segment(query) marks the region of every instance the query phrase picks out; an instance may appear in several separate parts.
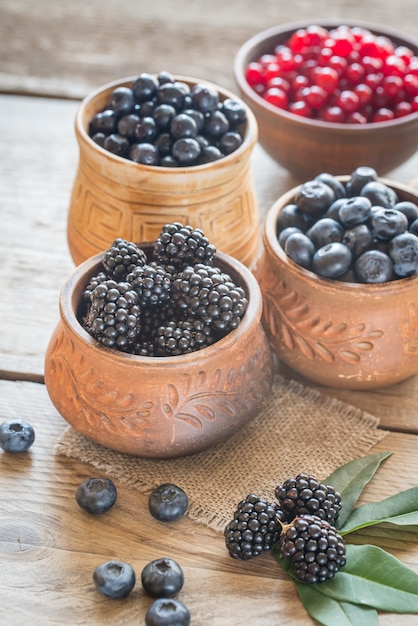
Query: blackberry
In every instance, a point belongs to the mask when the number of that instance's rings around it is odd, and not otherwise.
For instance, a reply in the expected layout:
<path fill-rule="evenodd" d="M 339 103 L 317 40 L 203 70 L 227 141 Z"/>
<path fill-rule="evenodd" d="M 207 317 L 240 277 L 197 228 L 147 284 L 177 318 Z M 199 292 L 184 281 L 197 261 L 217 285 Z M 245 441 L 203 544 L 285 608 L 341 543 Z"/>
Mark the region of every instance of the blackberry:
<path fill-rule="evenodd" d="M 94 290 L 98 285 L 104 282 L 109 279 L 108 275 L 103 271 L 96 275 L 91 278 L 83 293 L 83 297 L 89 304 L 91 301 L 91 297 Z"/>
<path fill-rule="evenodd" d="M 141 310 L 137 303 L 138 297 L 136 293 L 128 282 L 118 282 L 110 279 L 98 285 L 91 294 L 91 304 L 85 319 L 85 327 L 88 332 L 107 347 L 126 350 L 130 343 L 134 342 L 140 330 L 140 316 Z"/>
<path fill-rule="evenodd" d="M 284 527 L 279 541 L 280 555 L 285 558 L 290 558 L 294 566 L 297 578 L 309 584 L 324 582 L 332 578 L 346 563 L 345 546 L 342 538 L 334 527 L 328 522 L 315 515 L 302 515 L 295 518 L 292 523 Z"/>
<path fill-rule="evenodd" d="M 185 224 L 185 226 L 178 222 L 174 222 L 164 226 L 154 244 L 153 253 L 156 260 L 165 265 L 173 265 L 178 268 L 199 263 L 203 263 L 207 265 L 212 265 L 214 257 L 216 253 L 216 247 L 208 241 L 202 230 Z"/>
<path fill-rule="evenodd" d="M 179 321 L 173 320 L 167 322 L 164 326 L 160 326 L 156 332 L 155 345 L 155 354 L 158 356 L 172 356 L 189 353 L 195 351 L 195 342 L 191 324 L 185 321 Z"/>
<path fill-rule="evenodd" d="M 280 506 L 286 515 L 287 521 L 291 521 L 297 516 L 303 514 L 312 514 L 333 524 L 335 524 L 341 509 L 341 495 L 330 485 L 326 485 L 321 483 L 313 476 L 306 473 L 300 473 L 294 478 L 290 478 L 276 488 L 275 495 L 278 500 Z"/>
<path fill-rule="evenodd" d="M 126 276 L 126 281 L 130 283 L 131 287 L 138 295 L 138 302 L 141 307 L 152 306 L 158 305 L 168 301 L 171 294 L 171 285 L 173 278 L 173 269 L 161 265 L 153 261 L 141 266 L 136 267 Z"/>
<path fill-rule="evenodd" d="M 227 525 L 224 531 L 224 535 L 226 546 L 231 557 L 244 560 L 248 560 L 272 548 L 273 544 L 278 543 L 281 533 L 281 521 L 284 521 L 284 515 L 276 503 L 272 503 L 254 494 L 250 494 L 239 503 L 232 519 Z"/>
<path fill-rule="evenodd" d="M 133 270 L 137 266 L 143 266 L 147 261 L 146 253 L 134 243 L 118 237 L 105 252 L 102 263 L 105 270 L 109 278 L 113 278 L 118 281 L 125 280 L 127 274 Z"/>
<path fill-rule="evenodd" d="M 178 273 L 172 284 L 172 299 L 177 308 L 184 313 L 198 318 L 215 330 L 227 332 L 237 327 L 241 321 L 247 306 L 247 301 L 244 290 L 233 282 L 230 276 L 218 268 L 200 264 L 193 267 L 186 267 L 183 271 Z"/>

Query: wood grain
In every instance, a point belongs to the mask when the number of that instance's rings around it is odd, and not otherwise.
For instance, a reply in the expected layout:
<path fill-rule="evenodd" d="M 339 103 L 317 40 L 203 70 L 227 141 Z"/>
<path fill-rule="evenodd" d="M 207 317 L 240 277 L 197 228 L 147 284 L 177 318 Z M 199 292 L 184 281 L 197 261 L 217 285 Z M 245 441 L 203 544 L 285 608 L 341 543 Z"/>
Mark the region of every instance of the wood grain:
<path fill-rule="evenodd" d="M 194 625 L 234 626 L 238 623 L 252 623 L 258 626 L 275 626 L 280 613 L 280 624 L 306 626 L 311 623 L 300 603 L 290 582 L 269 553 L 249 562 L 237 562 L 227 555 L 222 535 L 185 518 L 170 524 L 159 523 L 148 513 L 147 496 L 117 482 L 118 499 L 114 508 L 105 515 L 94 517 L 80 510 L 73 496 L 80 481 L 98 471 L 72 459 L 54 455 L 54 448 L 65 425 L 60 416 L 52 410 L 44 385 L 24 382 L 0 381 L 0 420 L 19 413 L 32 422 L 36 430 L 36 439 L 28 455 L 18 456 L 0 452 L 0 560 L 2 572 L 1 606 L 11 626 L 21 625 L 30 622 L 35 625 L 62 624 L 132 624 L 142 620 L 151 601 L 137 584 L 131 596 L 123 602 L 108 601 L 94 590 L 92 572 L 97 565 L 111 557 L 126 560 L 133 565 L 139 578 L 143 567 L 152 559 L 164 556 L 175 558 L 184 569 L 186 583 L 179 596 L 192 611 Z M 391 432 L 373 451 L 393 451 L 364 492 L 361 502 L 375 501 L 414 485 L 418 454 L 415 436 Z M 418 553 L 415 534 L 398 531 L 392 539 L 387 528 L 381 527 L 357 535 L 356 542 L 377 544 L 391 552 L 418 573 Z M 396 626 L 398 617 L 388 614 L 381 617 L 381 624 Z M 408 626 L 416 624 L 416 616 L 407 616 L 401 620 Z"/>
<path fill-rule="evenodd" d="M 107 2 L 74 0 L 70 3 L 58 3 L 51 0 L 42 0 L 41 5 L 27 0 L 2 0 L 0 7 L 0 89 L 10 93 L 37 93 L 43 95 L 79 98 L 107 82 L 144 71 L 157 72 L 164 69 L 180 74 L 210 79 L 226 88 L 234 87 L 232 71 L 233 59 L 240 45 L 256 32 L 278 24 L 307 19 L 315 22 L 322 17 L 344 21 L 363 20 L 400 29 L 405 35 L 418 36 L 415 0 L 402 0 L 402 9 L 395 3 L 370 0 L 366 8 L 357 0 L 353 3 L 301 0 L 279 3 L 275 0 L 264 0 L 261 6 L 250 0 L 195 0 L 189 3 L 182 0 L 162 0 L 152 3 L 142 0 L 105 0 Z"/>

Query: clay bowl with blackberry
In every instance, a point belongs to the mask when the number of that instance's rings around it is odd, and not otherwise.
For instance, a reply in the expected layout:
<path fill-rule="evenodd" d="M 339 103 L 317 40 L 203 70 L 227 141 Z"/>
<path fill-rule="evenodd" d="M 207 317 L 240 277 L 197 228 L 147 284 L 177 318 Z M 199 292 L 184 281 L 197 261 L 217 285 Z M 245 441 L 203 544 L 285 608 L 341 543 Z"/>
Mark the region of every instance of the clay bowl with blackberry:
<path fill-rule="evenodd" d="M 269 210 L 263 227 L 263 251 L 258 260 L 255 271 L 263 296 L 263 323 L 274 350 L 282 362 L 307 379 L 326 386 L 353 389 L 373 389 L 397 383 L 418 372 L 418 256 L 416 249 L 412 256 L 414 268 L 406 268 L 406 276 L 379 276 L 373 273 L 381 270 L 380 263 L 383 259 L 385 269 L 390 242 L 365 243 L 363 261 L 357 261 L 361 254 L 353 249 L 351 267 L 339 269 L 340 278 L 331 278 L 317 273 L 319 265 L 301 265 L 293 260 L 290 241 L 278 243 L 287 207 L 297 204 L 302 185 L 290 190 L 276 201 Z M 418 204 L 418 193 L 407 186 L 380 177 L 379 181 L 395 192 L 400 202 Z M 360 282 L 353 268 L 358 272 L 365 266 L 371 273 L 369 277 L 359 279 L 377 282 Z M 342 249 L 340 243 L 327 245 L 323 249 L 340 254 Z M 370 256 L 370 248 L 375 248 L 378 253 L 369 265 L 362 265 Z M 377 215 L 391 215 L 395 210 L 377 209 Z M 334 177 L 346 185 L 350 177 Z M 344 244 L 350 245 L 351 235 L 342 239 Z M 417 221 L 414 241 L 416 246 Z M 357 242 L 362 247 L 361 236 Z"/>
<path fill-rule="evenodd" d="M 248 423 L 262 408 L 270 392 L 273 379 L 273 354 L 261 322 L 262 300 L 258 284 L 248 268 L 233 258 L 218 251 L 213 265 L 226 273 L 245 291 L 247 307 L 238 326 L 217 341 L 196 351 L 172 356 L 140 356 L 106 347 L 86 330 L 83 321 L 85 313 L 85 288 L 102 269 L 103 253 L 96 255 L 79 265 L 63 286 L 59 297 L 60 321 L 49 343 L 45 361 L 45 382 L 50 398 L 60 414 L 75 430 L 96 443 L 120 452 L 142 457 L 165 458 L 179 457 L 201 451 L 226 440 Z M 149 254 L 153 244 L 143 244 L 141 248 Z"/>
<path fill-rule="evenodd" d="M 131 241 L 154 241 L 163 225 L 177 220 L 202 228 L 220 251 L 235 257 L 249 267 L 257 254 L 260 243 L 258 210 L 250 160 L 258 135 L 257 123 L 251 110 L 238 96 L 212 83 L 195 78 L 170 75 L 175 84 L 180 86 L 183 98 L 158 90 L 167 86 L 165 73 L 151 75 L 143 73 L 104 85 L 86 97 L 80 106 L 75 119 L 75 131 L 79 149 L 79 161 L 71 196 L 67 226 L 67 237 L 71 255 L 76 265 L 107 248 L 116 237 L 123 237 Z M 177 116 L 190 109 L 190 90 L 201 88 L 217 98 L 199 101 L 192 106 L 207 110 L 203 118 L 211 117 L 204 129 L 200 129 L 201 119 L 191 120 L 190 127 L 170 129 L 169 123 L 174 111 L 154 114 L 159 103 L 174 108 Z M 119 106 L 119 97 L 111 95 L 125 89 L 133 90 L 143 76 L 156 82 L 157 93 L 144 102 L 135 100 L 133 112 L 125 114 L 121 104 L 117 116 L 112 116 L 112 108 Z M 180 160 L 174 168 L 172 159 L 164 160 L 174 140 L 166 135 L 185 133 L 186 143 L 191 145 L 192 159 L 197 131 L 199 143 L 207 141 L 211 146 L 209 150 L 203 150 L 192 165 L 184 162 L 185 151 L 180 154 Z M 226 113 L 230 132 L 241 135 L 241 143 L 235 145 L 230 135 L 222 140 L 222 159 L 218 156 Z M 97 124 L 92 120 L 104 110 L 108 111 Z M 134 122 L 125 115 L 138 116 L 141 123 Z M 146 144 L 149 152 L 136 148 L 140 144 Z M 159 161 L 155 160 L 155 144 L 158 144 Z M 212 115 L 214 106 L 221 108 L 216 117 Z M 107 136 L 116 134 L 120 138 L 114 141 Z M 100 143 L 106 141 L 105 132 L 108 139 L 105 149 Z M 145 86 L 142 92 L 150 93 L 151 89 Z M 96 132 L 101 139 L 92 140 Z M 127 139 L 130 148 L 126 154 Z M 124 156 L 115 153 L 122 150 Z"/>
<path fill-rule="evenodd" d="M 323 171 L 339 175 L 352 171 L 360 163 L 365 163 L 379 171 L 380 175 L 386 175 L 411 157 L 418 149 L 418 58 L 418 40 L 379 25 L 357 22 L 347 25 L 338 24 L 334 21 L 320 20 L 319 26 L 305 22 L 298 22 L 276 26 L 256 34 L 244 43 L 238 51 L 234 63 L 234 74 L 240 95 L 253 111 L 258 123 L 260 144 L 270 156 L 302 182 Z M 326 36 L 335 32 L 334 40 Z"/>

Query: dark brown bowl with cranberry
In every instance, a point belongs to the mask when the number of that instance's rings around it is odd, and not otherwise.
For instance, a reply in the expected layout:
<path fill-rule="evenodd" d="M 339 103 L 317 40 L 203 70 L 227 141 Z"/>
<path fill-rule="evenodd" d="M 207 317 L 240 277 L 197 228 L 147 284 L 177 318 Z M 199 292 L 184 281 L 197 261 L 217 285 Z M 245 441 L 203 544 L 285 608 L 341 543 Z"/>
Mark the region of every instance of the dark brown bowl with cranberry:
<path fill-rule="evenodd" d="M 397 383 L 418 372 L 418 194 L 412 189 L 390 180 L 378 177 L 373 168 L 361 166 L 349 176 L 335 177 L 329 174 L 323 174 L 290 190 L 276 201 L 267 214 L 263 230 L 263 251 L 258 261 L 255 272 L 263 295 L 263 323 L 275 352 L 281 361 L 306 378 L 326 386 L 357 389 L 372 389 Z"/>
<path fill-rule="evenodd" d="M 259 141 L 269 155 L 302 182 L 321 172 L 343 175 L 354 170 L 360 164 L 365 163 L 384 175 L 408 160 L 418 148 L 418 41 L 382 26 L 360 22 L 343 25 L 322 19 L 318 24 L 299 22 L 277 26 L 257 34 L 242 45 L 235 58 L 234 67 L 235 79 L 242 97 L 254 112 L 259 126 Z"/>

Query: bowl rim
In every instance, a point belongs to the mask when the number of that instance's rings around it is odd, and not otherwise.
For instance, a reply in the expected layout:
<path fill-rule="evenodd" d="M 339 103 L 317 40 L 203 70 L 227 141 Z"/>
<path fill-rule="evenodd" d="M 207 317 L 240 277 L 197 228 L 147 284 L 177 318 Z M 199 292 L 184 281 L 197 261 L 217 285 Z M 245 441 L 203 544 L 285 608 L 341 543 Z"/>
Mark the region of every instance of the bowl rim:
<path fill-rule="evenodd" d="M 247 99 L 269 114 L 275 114 L 287 121 L 300 126 L 340 132 L 350 134 L 356 131 L 362 132 L 375 130 L 379 132 L 383 129 L 395 128 L 418 120 L 418 110 L 401 117 L 386 121 L 360 124 L 329 122 L 303 117 L 274 106 L 265 100 L 252 89 L 245 79 L 244 68 L 251 58 L 253 49 L 267 41 L 308 26 L 315 22 L 303 20 L 277 25 L 256 33 L 241 45 L 234 58 L 233 69 L 236 82 L 239 88 Z M 336 27 L 342 25 L 363 27 L 375 33 L 403 42 L 416 51 L 418 57 L 418 41 L 407 35 L 373 22 L 348 19 L 339 23 L 334 19 L 317 19 L 314 24 L 328 28 Z"/>
<path fill-rule="evenodd" d="M 359 295 L 372 298 L 381 297 L 388 291 L 393 292 L 394 288 L 398 291 L 410 290 L 412 286 L 417 289 L 418 274 L 381 283 L 360 283 L 341 281 L 337 279 L 329 279 L 320 276 L 314 272 L 302 267 L 289 258 L 279 243 L 276 231 L 277 218 L 283 207 L 294 199 L 296 193 L 301 187 L 303 182 L 289 190 L 274 202 L 268 211 L 264 222 L 263 235 L 266 251 L 268 247 L 274 256 L 295 275 L 306 281 L 310 281 L 319 286 L 321 290 L 335 292 L 336 288 L 343 293 Z M 387 178 L 379 177 L 379 181 L 391 187 L 396 191 L 414 196 L 418 200 L 418 192 L 409 186 Z M 334 176 L 338 180 L 345 183 L 350 177 L 348 176 Z"/>
<path fill-rule="evenodd" d="M 101 261 L 104 255 L 104 251 L 89 258 L 79 265 L 63 284 L 60 291 L 59 304 L 61 323 L 65 326 L 84 344 L 91 350 L 99 350 L 103 358 L 118 362 L 148 365 L 146 367 L 170 368 L 176 365 L 184 366 L 199 359 L 199 355 L 203 358 L 208 358 L 212 352 L 216 355 L 222 350 L 226 350 L 233 347 L 238 337 L 249 335 L 253 333 L 254 322 L 261 325 L 262 305 L 262 297 L 259 285 L 253 273 L 237 259 L 219 251 L 216 252 L 214 266 L 219 267 L 233 278 L 239 277 L 238 283 L 244 288 L 248 302 L 246 311 L 239 325 L 223 337 L 209 346 L 183 355 L 160 357 L 142 356 L 128 353 L 104 346 L 84 329 L 78 317 L 78 310 L 81 300 L 82 293 L 89 279 L 96 274 L 101 267 Z M 152 246 L 152 242 L 140 242 L 138 246 L 146 249 Z"/>
<path fill-rule="evenodd" d="M 130 86 L 139 75 L 123 77 L 104 84 L 90 92 L 81 102 L 76 113 L 74 124 L 76 133 L 86 143 L 92 148 L 96 149 L 110 160 L 123 165 L 151 173 L 156 171 L 167 172 L 178 175 L 195 171 L 201 172 L 211 168 L 215 164 L 224 163 L 226 167 L 229 162 L 237 159 L 250 147 L 256 144 L 258 137 L 258 124 L 255 116 L 251 108 L 239 95 L 232 92 L 227 89 L 208 80 L 182 75 L 173 74 L 176 81 L 191 84 L 201 83 L 216 90 L 223 99 L 231 98 L 240 102 L 246 110 L 246 131 L 242 144 L 233 152 L 213 162 L 190 166 L 168 167 L 157 165 L 149 165 L 138 163 L 124 157 L 120 157 L 108 151 L 92 140 L 83 121 L 85 108 L 101 96 L 119 86 Z"/>

